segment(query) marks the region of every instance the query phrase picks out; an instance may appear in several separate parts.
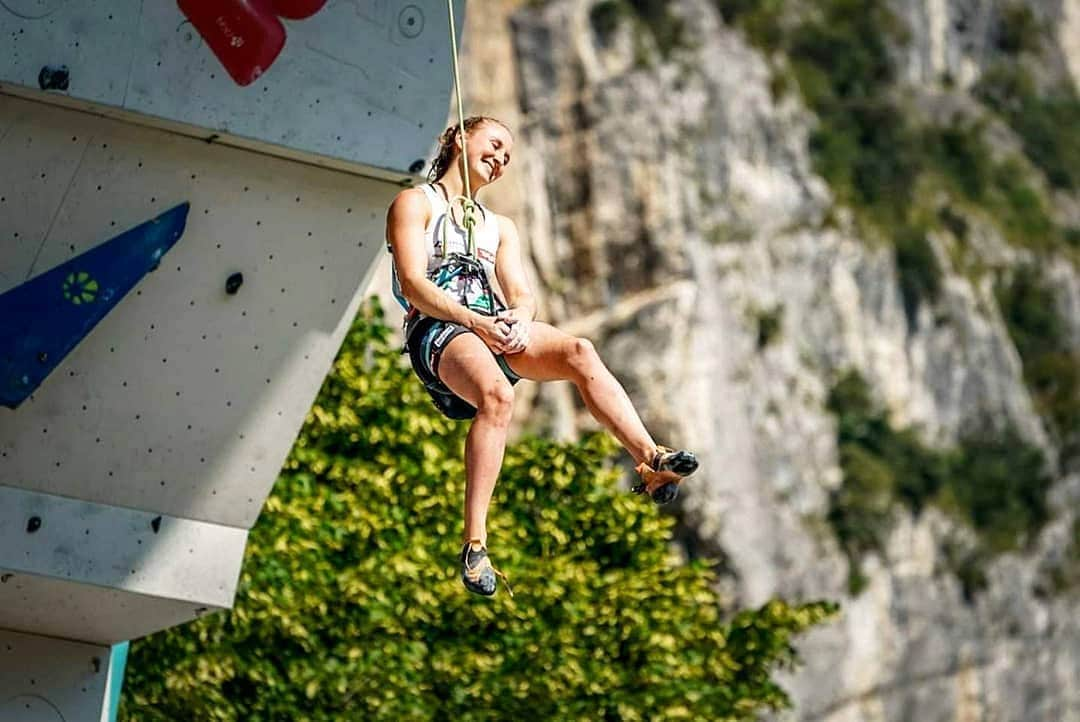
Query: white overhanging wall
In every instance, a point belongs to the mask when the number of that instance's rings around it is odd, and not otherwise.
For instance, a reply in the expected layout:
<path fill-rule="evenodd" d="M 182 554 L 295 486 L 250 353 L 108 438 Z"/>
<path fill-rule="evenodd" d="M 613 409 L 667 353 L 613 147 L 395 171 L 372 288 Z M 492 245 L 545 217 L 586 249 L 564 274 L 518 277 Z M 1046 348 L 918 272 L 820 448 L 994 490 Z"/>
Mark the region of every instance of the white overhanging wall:
<path fill-rule="evenodd" d="M 4 0 L 0 5 L 0 88 L 9 93 L 31 92 L 36 99 L 43 69 L 68 69 L 67 90 L 48 92 L 48 100 L 178 130 L 218 142 L 253 146 L 263 151 L 401 181 L 426 155 L 446 118 L 451 88 L 446 0 L 333 0 L 308 20 L 288 21 L 285 49 L 268 70 L 249 87 L 237 87 L 173 0 Z M 464 0 L 457 0 L 458 14 L 463 17 Z M 219 0 L 224 7 L 244 0 Z"/>
<path fill-rule="evenodd" d="M 43 636 L 66 640 L 56 659 L 103 647 L 198 617 L 232 603 L 246 538 L 339 346 L 383 245 L 385 207 L 404 183 L 411 182 L 445 119 L 450 97 L 446 5 L 440 0 L 334 2 L 310 19 L 288 23 L 287 46 L 271 68 L 246 89 L 235 86 L 172 2 L 128 0 L 3 0 L 0 9 L 0 265 L 0 301 L 66 262 L 76 269 L 84 253 L 182 203 L 190 204 L 183 234 L 67 355 L 24 402 L 0 410 L 0 653 L 0 719 L 11 700 L 43 691 L 18 662 L 22 654 L 43 655 Z M 42 67 L 68 67 L 67 91 L 37 89 Z M 105 674 L 91 663 L 92 653 L 73 676 L 83 688 Z M 0 313 L 0 340 L 14 332 L 15 315 Z M 59 710 L 81 698 L 63 690 L 49 700 Z M 64 719 L 97 719 L 74 712 L 71 706 Z M 84 292 L 82 304 L 102 301 Z"/>

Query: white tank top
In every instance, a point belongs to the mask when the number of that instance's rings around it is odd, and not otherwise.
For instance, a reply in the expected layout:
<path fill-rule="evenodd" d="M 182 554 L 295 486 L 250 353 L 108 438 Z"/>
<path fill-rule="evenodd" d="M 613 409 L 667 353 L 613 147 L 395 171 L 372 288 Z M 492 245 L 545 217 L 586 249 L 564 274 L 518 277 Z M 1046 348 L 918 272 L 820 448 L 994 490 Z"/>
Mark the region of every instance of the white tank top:
<path fill-rule="evenodd" d="M 424 184 L 419 186 L 428 199 L 431 209 L 430 218 L 425 228 L 424 235 L 427 258 L 427 277 L 442 287 L 445 292 L 459 302 L 471 306 L 475 304 L 466 301 L 477 294 L 480 290 L 453 282 L 445 285 L 439 282 L 439 271 L 446 258 L 454 254 L 467 256 L 469 252 L 467 231 L 458 222 L 462 219 L 459 207 L 451 217 L 448 203 L 440 191 L 431 184 Z M 476 256 L 499 303 L 503 303 L 496 275 L 495 264 L 500 241 L 497 217 L 491 210 L 477 202 L 480 213 L 474 233 Z M 394 293 L 403 308 L 409 309 L 410 305 L 401 293 L 395 267 L 394 272 Z"/>

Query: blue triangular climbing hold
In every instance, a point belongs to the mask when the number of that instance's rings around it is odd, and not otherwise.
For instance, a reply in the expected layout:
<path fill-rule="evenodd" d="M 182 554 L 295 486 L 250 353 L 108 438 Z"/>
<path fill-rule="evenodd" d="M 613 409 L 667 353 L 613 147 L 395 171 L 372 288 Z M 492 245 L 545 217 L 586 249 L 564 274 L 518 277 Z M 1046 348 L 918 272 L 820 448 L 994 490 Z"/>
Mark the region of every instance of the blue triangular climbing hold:
<path fill-rule="evenodd" d="M 14 408 L 27 398 L 79 343 L 160 260 L 182 235 L 185 228 L 190 203 L 185 202 L 0 295 L 0 405 Z"/>

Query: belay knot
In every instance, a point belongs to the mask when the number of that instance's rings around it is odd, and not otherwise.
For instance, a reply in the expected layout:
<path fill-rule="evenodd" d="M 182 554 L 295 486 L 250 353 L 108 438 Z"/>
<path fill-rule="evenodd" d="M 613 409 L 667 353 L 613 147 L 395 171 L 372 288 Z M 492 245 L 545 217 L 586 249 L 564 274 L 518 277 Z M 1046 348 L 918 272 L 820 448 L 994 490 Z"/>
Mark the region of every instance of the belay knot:
<path fill-rule="evenodd" d="M 462 225 L 466 230 L 471 231 L 476 224 L 476 203 L 471 199 L 464 197 L 462 202 L 463 214 Z"/>
<path fill-rule="evenodd" d="M 449 210 L 451 217 L 457 225 L 466 231 L 468 243 L 468 255 L 472 257 L 476 256 L 475 237 L 475 228 L 477 224 L 476 211 L 477 213 L 477 205 L 475 201 L 467 196 L 463 195 L 454 198 L 450 201 Z M 462 214 L 460 224 L 454 217 L 454 211 L 456 206 L 459 201 L 462 209 Z"/>

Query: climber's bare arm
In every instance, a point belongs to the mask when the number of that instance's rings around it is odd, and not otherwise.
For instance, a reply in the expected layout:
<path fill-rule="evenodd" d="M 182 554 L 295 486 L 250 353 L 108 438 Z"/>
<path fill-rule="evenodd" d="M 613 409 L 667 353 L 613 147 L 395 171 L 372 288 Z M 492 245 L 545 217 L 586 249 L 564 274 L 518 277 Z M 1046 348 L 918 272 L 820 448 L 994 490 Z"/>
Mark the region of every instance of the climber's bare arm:
<path fill-rule="evenodd" d="M 529 343 L 530 322 L 534 319 L 536 312 L 536 303 L 529 286 L 523 262 L 521 244 L 515 225 L 507 218 L 498 215 L 500 242 L 496 262 L 496 273 L 500 286 L 505 294 L 508 310 L 500 314 L 500 318 L 508 319 L 511 323 L 507 353 L 516 353 L 524 349 Z"/>
<path fill-rule="evenodd" d="M 496 274 L 500 285 L 505 295 L 506 301 L 514 316 L 521 320 L 531 320 L 535 317 L 536 309 L 535 301 L 529 286 L 522 258 L 522 251 L 517 229 L 511 220 L 503 216 L 497 216 L 500 239 L 496 262 Z"/>

